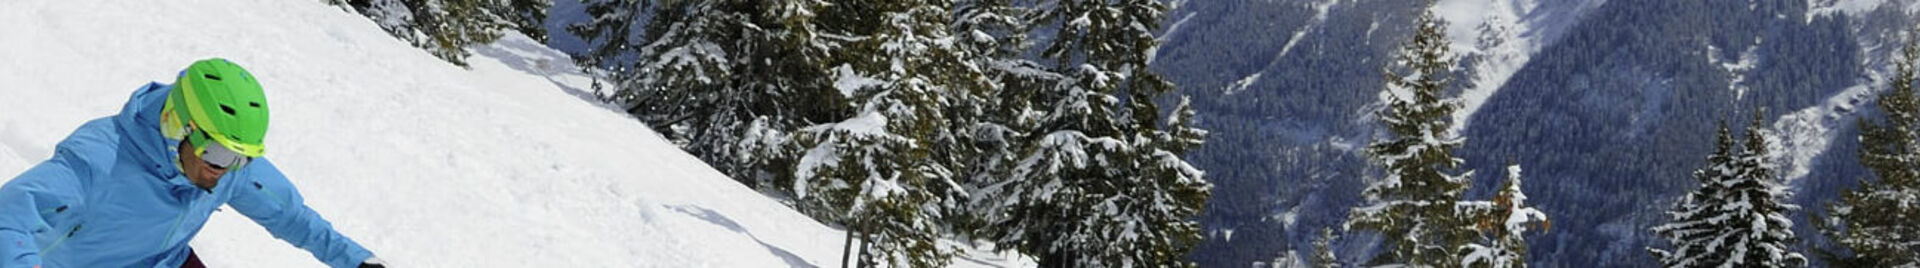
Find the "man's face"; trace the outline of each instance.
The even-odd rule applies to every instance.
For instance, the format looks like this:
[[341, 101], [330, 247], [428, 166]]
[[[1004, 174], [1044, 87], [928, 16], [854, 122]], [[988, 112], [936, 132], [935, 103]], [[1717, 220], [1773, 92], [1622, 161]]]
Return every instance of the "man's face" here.
[[197, 155], [193, 154], [194, 149], [188, 142], [183, 140], [179, 145], [178, 151], [179, 153], [178, 159], [185, 175], [189, 178], [190, 182], [198, 187], [209, 191], [217, 185], [220, 179], [228, 170], [214, 167], [201, 160]]

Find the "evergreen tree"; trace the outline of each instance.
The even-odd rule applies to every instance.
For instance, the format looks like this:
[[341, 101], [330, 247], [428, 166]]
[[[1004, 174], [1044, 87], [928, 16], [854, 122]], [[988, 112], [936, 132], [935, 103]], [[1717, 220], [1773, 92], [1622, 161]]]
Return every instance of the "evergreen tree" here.
[[1666, 267], [1792, 267], [1805, 265], [1805, 258], [1788, 247], [1797, 239], [1791, 230], [1792, 223], [1785, 215], [1793, 206], [1778, 202], [1786, 193], [1775, 181], [1779, 179], [1769, 158], [1766, 138], [1760, 125], [1763, 118], [1756, 117], [1747, 131], [1746, 141], [1739, 153], [1734, 155], [1732, 138], [1723, 123], [1720, 130], [1716, 151], [1708, 157], [1709, 165], [1695, 173], [1694, 177], [1703, 185], [1682, 199], [1667, 213], [1674, 218], [1670, 223], [1654, 227], [1653, 231], [1674, 246], [1674, 250], [1648, 249]]
[[955, 48], [947, 32], [951, 3], [941, 0], [856, 0], [834, 3], [844, 23], [823, 23], [828, 27], [857, 37], [843, 49], [847, 61], [836, 69], [839, 79], [835, 84], [859, 106], [858, 113], [841, 122], [811, 126], [799, 132], [798, 143], [810, 147], [798, 163], [795, 190], [803, 208], [817, 219], [846, 223], [849, 231], [863, 233], [863, 239], [875, 253], [861, 256], [864, 262], [885, 262], [891, 266], [934, 267], [946, 265], [954, 250], [938, 243], [945, 236], [942, 215], [959, 209], [951, 205], [965, 196], [954, 180], [957, 155], [972, 155], [967, 148], [954, 146], [949, 108], [954, 96], [968, 94], [982, 78], [964, 65], [965, 52]]
[[1694, 172], [1692, 177], [1703, 186], [1691, 192], [1678, 201], [1667, 213], [1672, 219], [1669, 223], [1652, 228], [1656, 234], [1665, 238], [1676, 248], [1672, 250], [1648, 249], [1664, 265], [1671, 267], [1704, 267], [1714, 264], [1727, 263], [1725, 256], [1714, 256], [1711, 252], [1720, 250], [1707, 247], [1707, 242], [1714, 238], [1716, 231], [1730, 228], [1724, 219], [1714, 220], [1721, 212], [1714, 206], [1723, 200], [1715, 200], [1725, 195], [1719, 182], [1734, 174], [1733, 165], [1734, 144], [1730, 132], [1723, 122], [1719, 127], [1715, 151], [1707, 157], [1707, 166]]
[[[1284, 250], [1279, 253], [1280, 254], [1265, 265], [1264, 267], [1277, 268], [1303, 268], [1307, 267], [1304, 261], [1291, 250]], [[1254, 268], [1263, 267], [1261, 262], [1255, 262]]]
[[[692, 154], [744, 184], [769, 193], [789, 193], [797, 153], [801, 148], [790, 140], [794, 131], [813, 122], [839, 122], [852, 106], [832, 86], [830, 50], [843, 46], [841, 41], [823, 38], [816, 30], [814, 15], [825, 3], [805, 0], [777, 1], [666, 1], [649, 8], [628, 2], [598, 2], [605, 5], [588, 5], [595, 22], [572, 27], [577, 32], [601, 33], [594, 55], [617, 57], [631, 51], [638, 60], [622, 65], [604, 58], [589, 63], [616, 64], [609, 79], [614, 89], [610, 99], [627, 106], [629, 111]], [[626, 41], [628, 26], [645, 8], [655, 10], [647, 26], [644, 43], [635, 51], [626, 50], [635, 43]]]
[[[968, 154], [954, 156], [958, 167], [956, 179], [969, 193], [974, 193], [1010, 173], [1019, 156], [1015, 151], [1037, 124], [1033, 115], [1037, 113], [1031, 100], [1037, 89], [1064, 79], [1022, 56], [1023, 50], [1030, 46], [1027, 42], [1028, 24], [1025, 18], [1030, 11], [1027, 7], [1012, 5], [1009, 0], [961, 0], [954, 3], [956, 10], [951, 29], [955, 49], [966, 56], [963, 66], [979, 78], [973, 90], [954, 95], [948, 110], [952, 121], [951, 146]], [[971, 202], [961, 202], [950, 205], [955, 208], [947, 213], [949, 222], [961, 235], [980, 236], [973, 231], [985, 229], [988, 224]], [[968, 198], [988, 198], [988, 195], [971, 194]]]
[[1387, 239], [1387, 249], [1369, 262], [1376, 265], [1399, 264], [1436, 267], [1459, 266], [1462, 257], [1456, 250], [1464, 248], [1479, 235], [1473, 227], [1473, 216], [1463, 212], [1462, 192], [1471, 180], [1472, 173], [1450, 174], [1463, 162], [1450, 153], [1464, 142], [1449, 131], [1452, 113], [1459, 107], [1458, 100], [1441, 98], [1451, 79], [1454, 65], [1444, 34], [1444, 27], [1429, 11], [1418, 16], [1414, 36], [1398, 51], [1392, 64], [1382, 71], [1387, 74], [1387, 88], [1379, 95], [1386, 108], [1377, 112], [1380, 121], [1386, 125], [1391, 135], [1368, 146], [1374, 162], [1385, 166], [1385, 177], [1371, 184], [1362, 192], [1368, 204], [1353, 210], [1345, 228], [1375, 231]]
[[416, 18], [434, 18], [434, 20], [422, 21], [415, 25], [424, 28], [427, 38], [424, 44], [416, 41], [416, 46], [424, 46], [432, 54], [459, 66], [466, 66], [465, 58], [472, 54], [465, 50], [470, 46], [492, 43], [501, 36], [501, 31], [510, 26], [486, 9], [491, 1], [481, 0], [428, 0], [423, 8], [416, 9]]
[[[641, 0], [580, 0], [588, 19], [584, 22], [568, 25], [565, 29], [570, 33], [581, 38], [590, 45], [584, 53], [572, 56], [580, 65], [589, 69], [596, 68], [605, 68], [609, 70], [609, 75], [626, 75], [626, 66], [617, 60], [622, 56], [637, 54], [636, 50], [646, 44], [641, 44], [637, 35], [649, 29], [663, 32], [669, 28], [659, 27], [648, 27], [648, 29], [636, 29], [632, 27], [641, 20], [648, 18], [653, 13], [651, 1]], [[683, 17], [689, 10], [682, 8], [670, 8], [657, 11], [660, 16]], [[622, 80], [616, 77], [609, 77], [613, 80]]]
[[[1863, 119], [1858, 124], [1860, 128], [1859, 140], [1862, 147], [1858, 153], [1860, 161], [1877, 180], [1862, 180], [1859, 188], [1842, 193], [1840, 202], [1828, 204], [1829, 217], [1827, 221], [1814, 221], [1826, 235], [1856, 255], [1849, 256], [1829, 252], [1829, 262], [1853, 264], [1864, 267], [1920, 267], [1920, 158], [1920, 92], [1915, 89], [1920, 73], [1915, 67], [1920, 60], [1920, 31], [1910, 32], [1913, 36], [1895, 63], [1895, 72], [1888, 84], [1893, 88], [1879, 97], [1877, 107], [1885, 117], [1881, 123], [1873, 123]], [[1836, 224], [1819, 225], [1826, 222], [1838, 222]]]
[[[977, 196], [986, 221], [997, 228], [984, 235], [1005, 247], [1037, 257], [1042, 267], [1170, 266], [1191, 266], [1182, 259], [1200, 238], [1198, 225], [1191, 220], [1207, 200], [1208, 188], [1200, 173], [1179, 155], [1198, 145], [1204, 132], [1191, 127], [1190, 110], [1185, 104], [1174, 110], [1177, 117], [1162, 121], [1154, 101], [1174, 87], [1146, 68], [1148, 53], [1157, 43], [1151, 34], [1164, 16], [1165, 4], [1149, 0], [1104, 1], [1064, 0], [1043, 5], [1034, 12], [1032, 24], [1061, 25], [1040, 55], [1051, 62], [1038, 65], [1054, 75], [1022, 75], [1004, 84], [1008, 95], [1027, 96], [1035, 103], [1012, 122], [1032, 122], [1012, 151], [1017, 159], [1006, 176], [984, 180]], [[1052, 79], [1046, 83], [1024, 84], [1022, 79]], [[1016, 70], [1022, 66], [996, 66], [1000, 71]]]
[[[581, 57], [583, 65], [606, 68], [610, 97], [686, 150], [734, 178], [771, 194], [791, 194], [798, 209], [823, 221], [843, 225], [862, 240], [863, 263], [887, 262], [896, 266], [939, 266], [951, 251], [937, 246], [937, 238], [977, 236], [1036, 257], [1046, 266], [1148, 266], [1189, 265], [1180, 261], [1200, 237], [1194, 217], [1207, 199], [1207, 185], [1181, 155], [1202, 144], [1206, 131], [1192, 127], [1194, 112], [1184, 99], [1162, 98], [1174, 85], [1147, 70], [1145, 60], [1157, 42], [1152, 35], [1166, 7], [1154, 0], [1099, 1], [1076, 0], [1025, 7], [1006, 0], [912, 0], [659, 1], [599, 0], [586, 3], [593, 21], [569, 27], [569, 31], [589, 38], [594, 49]], [[1031, 60], [1026, 37], [1037, 24], [1064, 25], [1040, 54], [1046, 62]], [[642, 14], [651, 15], [642, 35], [629, 28]], [[1181, 104], [1165, 112], [1156, 104], [1177, 101]]]
[[1781, 183], [1782, 177], [1777, 173], [1778, 168], [1769, 149], [1768, 133], [1763, 125], [1764, 118], [1758, 112], [1748, 128], [1744, 151], [1737, 160], [1738, 167], [1743, 173], [1736, 175], [1737, 181], [1722, 182], [1730, 186], [1734, 203], [1726, 207], [1733, 213], [1738, 233], [1726, 237], [1746, 237], [1751, 240], [1733, 244], [1737, 246], [1746, 245], [1751, 249], [1735, 249], [1733, 256], [1745, 260], [1734, 264], [1757, 264], [1769, 267], [1796, 267], [1805, 266], [1807, 261], [1802, 254], [1793, 251], [1791, 245], [1798, 242], [1796, 234], [1792, 231], [1793, 223], [1786, 214], [1799, 207], [1783, 202], [1789, 192]]
[[1467, 246], [1467, 253], [1463, 260], [1464, 267], [1526, 267], [1526, 242], [1524, 236], [1526, 230], [1533, 229], [1546, 230], [1551, 225], [1545, 214], [1526, 203], [1527, 197], [1521, 189], [1521, 169], [1519, 165], [1509, 164], [1506, 183], [1491, 202], [1480, 202], [1484, 207], [1476, 210], [1481, 216], [1476, 226], [1484, 235], [1481, 241]]
[[[495, 0], [489, 2], [489, 13], [497, 17], [513, 30], [517, 31], [530, 38], [544, 44], [549, 40], [545, 26], [548, 10], [552, 5], [552, 0]], [[561, 0], [565, 1], [581, 1], [579, 0]]]
[[[389, 33], [455, 65], [466, 67], [465, 58], [471, 55], [465, 47], [490, 43], [499, 38], [502, 30], [509, 28], [511, 24], [501, 16], [495, 14], [491, 8], [500, 2], [484, 0], [351, 0], [331, 2], [337, 5], [343, 4], [370, 18]], [[534, 12], [545, 15], [542, 9]]]
[[1336, 239], [1331, 228], [1323, 228], [1320, 232], [1320, 237], [1313, 242], [1315, 253], [1313, 265], [1320, 268], [1340, 268], [1341, 266], [1337, 256], [1332, 248], [1331, 243]]

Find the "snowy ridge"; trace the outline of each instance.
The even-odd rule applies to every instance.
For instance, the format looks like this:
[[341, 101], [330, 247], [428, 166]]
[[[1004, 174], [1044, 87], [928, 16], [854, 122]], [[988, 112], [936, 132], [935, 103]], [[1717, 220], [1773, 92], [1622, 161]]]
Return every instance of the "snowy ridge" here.
[[1830, 97], [1823, 103], [1782, 116], [1770, 126], [1769, 149], [1773, 155], [1768, 157], [1775, 163], [1782, 163], [1782, 177], [1788, 186], [1810, 174], [1813, 167], [1813, 161], [1829, 150], [1833, 141], [1840, 138], [1840, 131], [1834, 131], [1854, 122], [1852, 117], [1857, 114], [1858, 105], [1869, 103], [1887, 86], [1882, 71], [1869, 68], [1867, 72], [1869, 78]]
[[[0, 65], [0, 130], [0, 179], [8, 179], [50, 155], [52, 146], [84, 121], [116, 113], [135, 88], [149, 81], [168, 81], [184, 65], [200, 58], [224, 57], [246, 66], [266, 87], [274, 109], [267, 153], [303, 193], [308, 204], [339, 229], [398, 267], [830, 267], [840, 264], [843, 233], [821, 224], [723, 176], [617, 109], [597, 104], [566, 56], [519, 35], [509, 35], [496, 44], [472, 48], [471, 69], [457, 68], [387, 35], [366, 18], [314, 1], [186, 0], [162, 2], [124, 1], [16, 1], [0, 3], [0, 58], [10, 64]], [[277, 239], [230, 209], [216, 213], [191, 245], [209, 265], [219, 267], [316, 267], [321, 265], [308, 254]], [[960, 267], [1032, 265], [989, 254], [970, 254], [954, 261]]]
[[1858, 85], [1847, 89], [1843, 92], [1830, 98], [1823, 104], [1808, 108], [1783, 116], [1770, 126], [1775, 137], [1770, 137], [1768, 146], [1776, 154], [1772, 157], [1776, 163], [1784, 163], [1783, 179], [1790, 182], [1806, 176], [1810, 173], [1815, 159], [1826, 151], [1833, 140], [1837, 138], [1838, 132], [1833, 130], [1848, 122], [1855, 105], [1864, 102], [1873, 97], [1873, 91], [1867, 85]]
[[1749, 88], [1742, 83], [1746, 80], [1746, 73], [1757, 65], [1758, 58], [1755, 53], [1765, 39], [1756, 39], [1753, 45], [1740, 54], [1740, 58], [1736, 61], [1729, 62], [1720, 57], [1721, 51], [1719, 48], [1712, 45], [1707, 45], [1709, 65], [1718, 66], [1729, 73], [1732, 77], [1729, 82], [1727, 90], [1735, 92], [1736, 100], [1743, 99], [1745, 94]]
[[1837, 14], [1843, 14], [1853, 16], [1863, 16], [1875, 9], [1887, 4], [1905, 4], [1904, 11], [1908, 13], [1920, 12], [1920, 1], [1895, 0], [1891, 3], [1887, 0], [1806, 0], [1809, 8], [1804, 17], [1804, 21], [1811, 22], [1815, 17]]
[[1538, 52], [1567, 27], [1571, 27], [1585, 12], [1599, 6], [1605, 1], [1593, 1], [1545, 10], [1536, 0], [1440, 0], [1431, 9], [1440, 20], [1448, 22], [1447, 36], [1451, 44], [1450, 48], [1459, 58], [1476, 57], [1480, 60], [1472, 62], [1473, 77], [1469, 78], [1472, 86], [1465, 89], [1459, 97], [1462, 105], [1453, 115], [1454, 127], [1449, 131], [1457, 133], [1467, 128], [1473, 115], [1517, 72]]
[[[1448, 23], [1447, 36], [1453, 46], [1448, 48], [1459, 53], [1479, 53], [1480, 48], [1477, 41], [1484, 34], [1477, 28], [1484, 24], [1500, 26], [1520, 26], [1522, 17], [1539, 5], [1533, 0], [1442, 0], [1434, 3], [1430, 10], [1439, 18]], [[1515, 28], [1516, 33], [1525, 31], [1525, 28]]]
[[[1855, 85], [1836, 93], [1820, 104], [1783, 115], [1770, 126], [1769, 149], [1773, 155], [1768, 158], [1775, 163], [1780, 163], [1784, 185], [1792, 186], [1811, 173], [1815, 160], [1829, 150], [1834, 140], [1843, 138], [1838, 130], [1853, 122], [1860, 109], [1872, 109], [1872, 107], [1858, 107], [1864, 104], [1870, 104], [1881, 93], [1888, 89], [1889, 74], [1894, 73], [1892, 59], [1898, 58], [1898, 43], [1893, 41], [1873, 40], [1867, 37], [1859, 37], [1855, 42], [1862, 50], [1862, 57], [1868, 59], [1862, 78]], [[1915, 2], [1910, 8], [1920, 8], [1920, 2]]]

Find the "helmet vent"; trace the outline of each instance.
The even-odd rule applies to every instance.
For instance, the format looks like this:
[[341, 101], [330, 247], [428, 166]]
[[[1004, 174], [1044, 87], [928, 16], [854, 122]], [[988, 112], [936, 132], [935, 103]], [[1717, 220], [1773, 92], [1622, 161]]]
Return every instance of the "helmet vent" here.
[[231, 116], [232, 115], [237, 115], [235, 109], [227, 105], [221, 104], [223, 105], [219, 105], [222, 111], [227, 114]]
[[222, 80], [222, 78], [218, 76], [211, 74], [204, 74], [203, 77], [207, 79], [218, 81]]
[[258, 102], [249, 102], [249, 106], [252, 107], [257, 108], [261, 107], [261, 104]]

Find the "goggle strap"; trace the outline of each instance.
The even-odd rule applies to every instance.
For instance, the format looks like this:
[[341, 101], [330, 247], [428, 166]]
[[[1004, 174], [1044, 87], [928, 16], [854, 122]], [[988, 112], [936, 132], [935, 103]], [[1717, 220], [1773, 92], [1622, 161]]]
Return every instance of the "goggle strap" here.
[[[212, 137], [202, 129], [194, 128], [189, 134], [189, 139], [194, 140], [189, 142], [193, 147], [194, 155], [198, 157], [203, 161], [218, 168], [227, 169], [233, 169], [241, 167], [250, 161], [251, 158], [237, 152], [216, 141], [212, 140]], [[219, 150], [210, 150], [210, 148], [218, 146]], [[197, 133], [201, 135], [190, 135]]]

